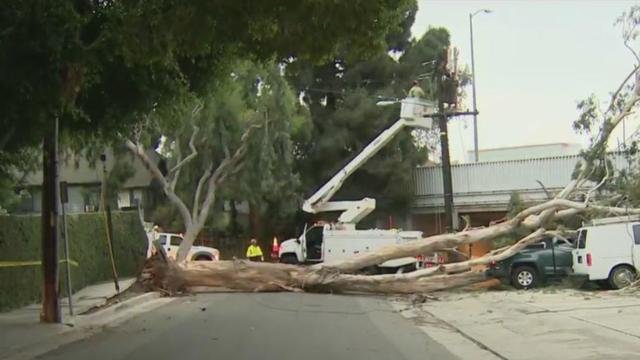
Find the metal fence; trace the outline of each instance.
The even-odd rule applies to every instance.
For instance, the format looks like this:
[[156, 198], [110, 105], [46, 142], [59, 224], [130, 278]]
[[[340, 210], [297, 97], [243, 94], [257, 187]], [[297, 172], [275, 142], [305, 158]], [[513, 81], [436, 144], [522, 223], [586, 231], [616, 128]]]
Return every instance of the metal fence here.
[[[533, 159], [475, 163], [452, 165], [452, 177], [454, 197], [467, 197], [471, 195], [483, 197], [491, 197], [491, 194], [503, 194], [515, 191], [529, 192], [534, 191], [542, 191], [541, 183], [548, 189], [555, 189], [562, 188], [570, 181], [576, 165], [580, 159], [579, 155]], [[441, 197], [443, 193], [442, 178], [442, 166], [433, 167], [417, 167], [414, 177], [415, 185], [415, 193], [418, 203], [422, 203], [419, 199]], [[616, 170], [628, 168], [630, 165], [623, 154], [613, 154], [610, 158]], [[477, 198], [476, 201], [484, 201], [495, 202], [489, 198], [482, 200]], [[500, 196], [496, 201], [503, 201], [504, 196]]]

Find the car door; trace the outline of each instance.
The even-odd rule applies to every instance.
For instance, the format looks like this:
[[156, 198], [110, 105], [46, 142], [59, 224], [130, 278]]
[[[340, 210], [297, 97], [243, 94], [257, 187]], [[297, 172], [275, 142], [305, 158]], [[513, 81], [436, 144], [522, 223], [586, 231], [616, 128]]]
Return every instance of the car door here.
[[573, 261], [573, 245], [568, 241], [559, 237], [555, 237], [553, 240], [554, 252], [556, 268], [556, 274], [561, 275], [565, 275], [570, 273], [572, 267]]
[[634, 241], [632, 250], [633, 256], [633, 262], [634, 266], [638, 272], [639, 274], [640, 272], [640, 224], [636, 224], [632, 225]]
[[541, 242], [534, 245], [539, 247], [536, 253], [538, 260], [538, 267], [546, 274], [554, 274], [554, 256], [550, 238], [546, 238]]
[[306, 261], [322, 261], [324, 257], [323, 254], [323, 236], [324, 228], [321, 224], [310, 228], [305, 234], [305, 243]]
[[588, 232], [587, 228], [579, 230], [577, 239], [576, 243], [576, 247], [573, 251], [573, 262], [572, 267], [575, 274], [588, 275], [588, 270], [586, 262], [586, 245]]
[[167, 246], [166, 247], [167, 253], [170, 258], [175, 259], [177, 255], [178, 249], [183, 239], [180, 236], [176, 235], [170, 235], [170, 238]]

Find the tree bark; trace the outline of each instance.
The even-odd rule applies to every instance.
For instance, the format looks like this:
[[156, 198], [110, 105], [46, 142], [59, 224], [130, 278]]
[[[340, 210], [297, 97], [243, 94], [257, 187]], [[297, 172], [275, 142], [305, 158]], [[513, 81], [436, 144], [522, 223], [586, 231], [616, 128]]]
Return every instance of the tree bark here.
[[465, 286], [486, 280], [485, 274], [479, 272], [469, 272], [453, 275], [443, 275], [438, 268], [422, 270], [407, 274], [379, 275], [374, 276], [342, 274], [333, 271], [315, 270], [313, 268], [293, 265], [239, 261], [227, 261], [176, 263], [170, 260], [165, 261], [157, 255], [147, 263], [147, 269], [143, 274], [143, 283], [150, 289], [160, 288], [171, 293], [192, 290], [198, 291], [198, 288], [220, 288], [238, 291], [257, 292], [299, 291], [325, 293], [345, 293], [406, 294], [430, 292]]

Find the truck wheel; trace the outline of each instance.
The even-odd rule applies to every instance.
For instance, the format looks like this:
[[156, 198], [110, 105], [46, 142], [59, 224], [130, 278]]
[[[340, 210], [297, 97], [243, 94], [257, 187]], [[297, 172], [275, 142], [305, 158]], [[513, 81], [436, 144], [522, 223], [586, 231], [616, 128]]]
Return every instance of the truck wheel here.
[[536, 287], [538, 282], [538, 274], [535, 268], [526, 265], [524, 266], [520, 266], [516, 268], [512, 271], [511, 281], [513, 286], [518, 289], [527, 289]]
[[208, 255], [200, 254], [202, 255], [198, 255], [193, 258], [193, 261], [210, 261], [214, 260]]
[[634, 269], [627, 265], [619, 265], [612, 270], [609, 276], [608, 281], [613, 289], [620, 289], [629, 285], [635, 280], [636, 274]]
[[280, 258], [280, 262], [286, 264], [298, 264], [298, 260], [296, 255], [294, 254], [283, 254]]

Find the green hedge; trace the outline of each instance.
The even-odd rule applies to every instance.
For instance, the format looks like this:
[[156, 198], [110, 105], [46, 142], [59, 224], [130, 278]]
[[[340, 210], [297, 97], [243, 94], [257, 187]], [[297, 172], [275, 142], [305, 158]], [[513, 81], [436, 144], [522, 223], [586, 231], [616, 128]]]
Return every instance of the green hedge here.
[[[41, 259], [41, 218], [37, 216], [0, 216], [0, 312], [38, 301], [41, 295], [42, 277], [42, 266], [1, 267], [2, 262], [17, 261], [36, 261]], [[79, 263], [77, 267], [71, 265], [71, 275], [73, 292], [91, 284], [112, 279], [110, 261], [107, 248], [104, 218], [101, 213], [67, 215], [67, 221], [71, 259]], [[147, 238], [135, 212], [112, 212], [114, 256], [119, 277], [132, 276], [140, 270], [145, 258], [147, 246]], [[64, 294], [65, 265], [61, 263], [60, 269], [61, 293]], [[63, 244], [61, 240], [59, 258], [64, 258]]]

